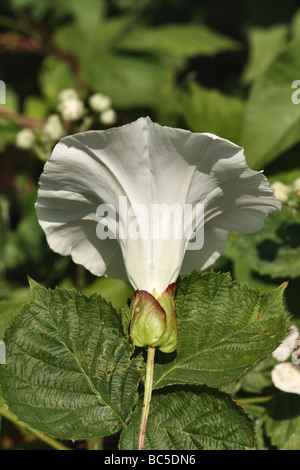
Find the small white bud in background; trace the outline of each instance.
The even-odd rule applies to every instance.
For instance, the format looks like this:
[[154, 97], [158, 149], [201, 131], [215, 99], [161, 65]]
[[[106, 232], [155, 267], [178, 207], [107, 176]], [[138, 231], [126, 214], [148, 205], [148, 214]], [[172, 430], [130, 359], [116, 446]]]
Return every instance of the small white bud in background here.
[[272, 380], [276, 388], [288, 393], [300, 394], [300, 367], [289, 362], [276, 365], [273, 369], [271, 374], [272, 376]]
[[109, 97], [105, 95], [100, 93], [97, 93], [89, 97], [89, 104], [92, 109], [97, 112], [101, 112], [111, 107], [111, 101]]
[[59, 101], [62, 102], [75, 99], [79, 99], [77, 92], [75, 89], [70, 88], [68, 89], [64, 89], [59, 93], [58, 98]]
[[20, 148], [25, 150], [29, 150], [34, 144], [36, 140], [36, 135], [31, 129], [25, 128], [20, 131], [19, 132], [16, 137], [16, 146]]
[[60, 117], [56, 114], [53, 115], [49, 116], [44, 127], [42, 131], [42, 137], [43, 141], [57, 141], [66, 134], [65, 133]]
[[117, 116], [115, 111], [111, 108], [108, 109], [100, 113], [100, 121], [105, 125], [110, 125], [114, 124], [117, 120]]
[[79, 119], [84, 115], [85, 111], [84, 104], [80, 99], [76, 98], [73, 98], [60, 102], [57, 108], [61, 115], [63, 120], [67, 122], [77, 121]]
[[287, 202], [289, 198], [289, 196], [291, 192], [291, 188], [283, 183], [278, 181], [275, 181], [271, 186], [274, 192], [275, 197], [280, 201], [283, 203]]
[[298, 178], [292, 183], [291, 188], [293, 191], [298, 192], [300, 191], [300, 178]]

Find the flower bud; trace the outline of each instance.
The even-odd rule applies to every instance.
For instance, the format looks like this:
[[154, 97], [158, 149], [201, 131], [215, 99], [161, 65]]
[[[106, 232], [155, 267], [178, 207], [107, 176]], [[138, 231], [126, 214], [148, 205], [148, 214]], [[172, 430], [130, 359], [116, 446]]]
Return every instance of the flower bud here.
[[36, 138], [35, 134], [31, 129], [25, 128], [18, 132], [18, 133], [16, 137], [16, 146], [20, 148], [25, 150], [29, 150], [34, 144], [36, 140]]
[[137, 290], [134, 295], [131, 304], [131, 310], [132, 314], [130, 331], [131, 337], [135, 345], [142, 347], [148, 347], [146, 346], [156, 347], [162, 351], [168, 353], [172, 352], [176, 349], [178, 342], [176, 317], [175, 312], [175, 301], [174, 296], [177, 285], [172, 283], [164, 292], [161, 296], [157, 296], [154, 290], [153, 295], [146, 291], [141, 291]]
[[96, 93], [89, 98], [89, 104], [92, 109], [97, 112], [101, 112], [111, 107], [111, 101], [109, 97], [105, 95], [100, 93]]
[[76, 98], [72, 98], [72, 99], [65, 100], [59, 103], [57, 107], [58, 110], [61, 114], [63, 120], [67, 122], [70, 122], [75, 121], [79, 119], [84, 115], [85, 111], [84, 104], [80, 99]]
[[115, 111], [112, 108], [108, 108], [100, 113], [100, 121], [105, 125], [111, 125], [115, 123], [117, 119], [117, 115]]
[[59, 101], [62, 102], [79, 98], [76, 90], [72, 88], [67, 88], [69, 89], [64, 89], [59, 93], [58, 98]]
[[42, 132], [42, 138], [44, 142], [53, 141], [58, 141], [65, 133], [62, 123], [59, 116], [56, 114], [52, 114], [54, 115], [49, 116], [46, 122]]
[[291, 193], [291, 188], [283, 183], [279, 181], [277, 181], [272, 184], [272, 188], [274, 192], [275, 197], [280, 201], [283, 203], [285, 203], [288, 201], [290, 193]]
[[292, 190], [298, 192], [300, 191], [300, 178], [298, 178], [295, 180], [294, 181], [291, 186]]

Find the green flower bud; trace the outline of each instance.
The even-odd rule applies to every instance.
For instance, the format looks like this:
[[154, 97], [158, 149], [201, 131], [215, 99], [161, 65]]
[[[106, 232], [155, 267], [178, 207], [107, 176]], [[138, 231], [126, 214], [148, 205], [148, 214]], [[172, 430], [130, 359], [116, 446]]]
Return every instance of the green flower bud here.
[[173, 283], [168, 286], [168, 287], [158, 299], [157, 299], [160, 305], [163, 309], [166, 315], [167, 326], [162, 336], [159, 340], [155, 346], [159, 348], [163, 352], [169, 353], [174, 351], [177, 348], [178, 342], [177, 324], [175, 310], [175, 293], [177, 285]]
[[131, 304], [131, 310], [132, 314], [130, 331], [131, 337], [135, 345], [142, 347], [147, 347], [149, 346], [156, 347], [163, 352], [169, 353], [174, 351], [177, 347], [178, 342], [176, 317], [175, 312], [175, 301], [174, 296], [177, 285], [172, 283], [159, 297], [154, 290], [153, 295], [146, 291], [141, 291], [137, 290], [134, 295]]

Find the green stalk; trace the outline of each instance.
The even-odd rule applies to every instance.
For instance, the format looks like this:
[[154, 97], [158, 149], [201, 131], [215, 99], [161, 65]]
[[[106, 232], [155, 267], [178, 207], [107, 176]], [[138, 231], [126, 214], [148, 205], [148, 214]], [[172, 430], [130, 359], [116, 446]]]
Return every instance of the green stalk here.
[[237, 403], [241, 405], [246, 404], [255, 404], [266, 403], [270, 401], [273, 397], [274, 396], [257, 396], [259, 397], [255, 397], [239, 399], [235, 400]]
[[71, 450], [71, 449], [52, 438], [34, 429], [30, 426], [25, 423], [18, 421], [17, 417], [2, 407], [0, 407], [0, 415], [1, 415], [6, 419], [10, 421], [19, 427], [23, 429], [28, 431], [40, 440], [44, 442], [51, 447], [56, 450]]
[[144, 450], [144, 445], [146, 430], [150, 407], [152, 392], [153, 375], [154, 365], [155, 348], [148, 346], [148, 351], [146, 373], [144, 396], [143, 406], [141, 420], [139, 437], [138, 446], [138, 450]]

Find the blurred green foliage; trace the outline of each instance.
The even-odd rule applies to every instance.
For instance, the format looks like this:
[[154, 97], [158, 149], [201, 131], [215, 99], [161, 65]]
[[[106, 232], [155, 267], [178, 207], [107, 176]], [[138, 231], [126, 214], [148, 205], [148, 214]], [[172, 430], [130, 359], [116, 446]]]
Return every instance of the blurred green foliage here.
[[[50, 250], [36, 218], [34, 206], [39, 175], [58, 138], [45, 132], [45, 124], [50, 116], [57, 115], [64, 133], [71, 133], [91, 128], [105, 128], [111, 126], [89, 106], [89, 98], [97, 92], [108, 96], [115, 114], [114, 125], [122, 125], [146, 114], [159, 124], [186, 128], [196, 132], [213, 132], [244, 147], [249, 167], [264, 171], [272, 184], [279, 181], [291, 187], [300, 175], [300, 104], [292, 103], [293, 82], [300, 79], [300, 13], [297, 0], [286, 0], [284, 4], [265, 1], [235, 0], [229, 3], [215, 0], [197, 2], [174, 0], [20, 0], [3, 0], [0, 6], [0, 79], [6, 83], [6, 104], [0, 105], [0, 336], [28, 296], [27, 275], [48, 287], [61, 286], [74, 287], [87, 293], [97, 290], [120, 309], [131, 296], [133, 291], [129, 283], [104, 278], [96, 279], [82, 267], [74, 265], [69, 257], [60, 257]], [[286, 291], [286, 308], [294, 317], [294, 321], [300, 326], [299, 296], [300, 278], [300, 187], [289, 192], [282, 211], [269, 217], [263, 230], [255, 235], [231, 234], [224, 254], [213, 268], [217, 270], [231, 271], [233, 278], [267, 289], [289, 281]], [[276, 409], [277, 397], [266, 407], [249, 407], [249, 412], [257, 419], [258, 443], [261, 448], [288, 448], [290, 438], [292, 448], [300, 449], [299, 413], [294, 412], [290, 437], [285, 418]], [[276, 392], [270, 381], [270, 363], [263, 364], [237, 387], [240, 394]], [[84, 107], [84, 113], [71, 121], [66, 120], [57, 107], [61, 90], [75, 89]], [[17, 145], [19, 132], [25, 128], [34, 132], [35, 145]], [[299, 398], [293, 395], [294, 410], [300, 409]], [[292, 413], [286, 404], [287, 416]], [[285, 443], [281, 438], [284, 427]]]

